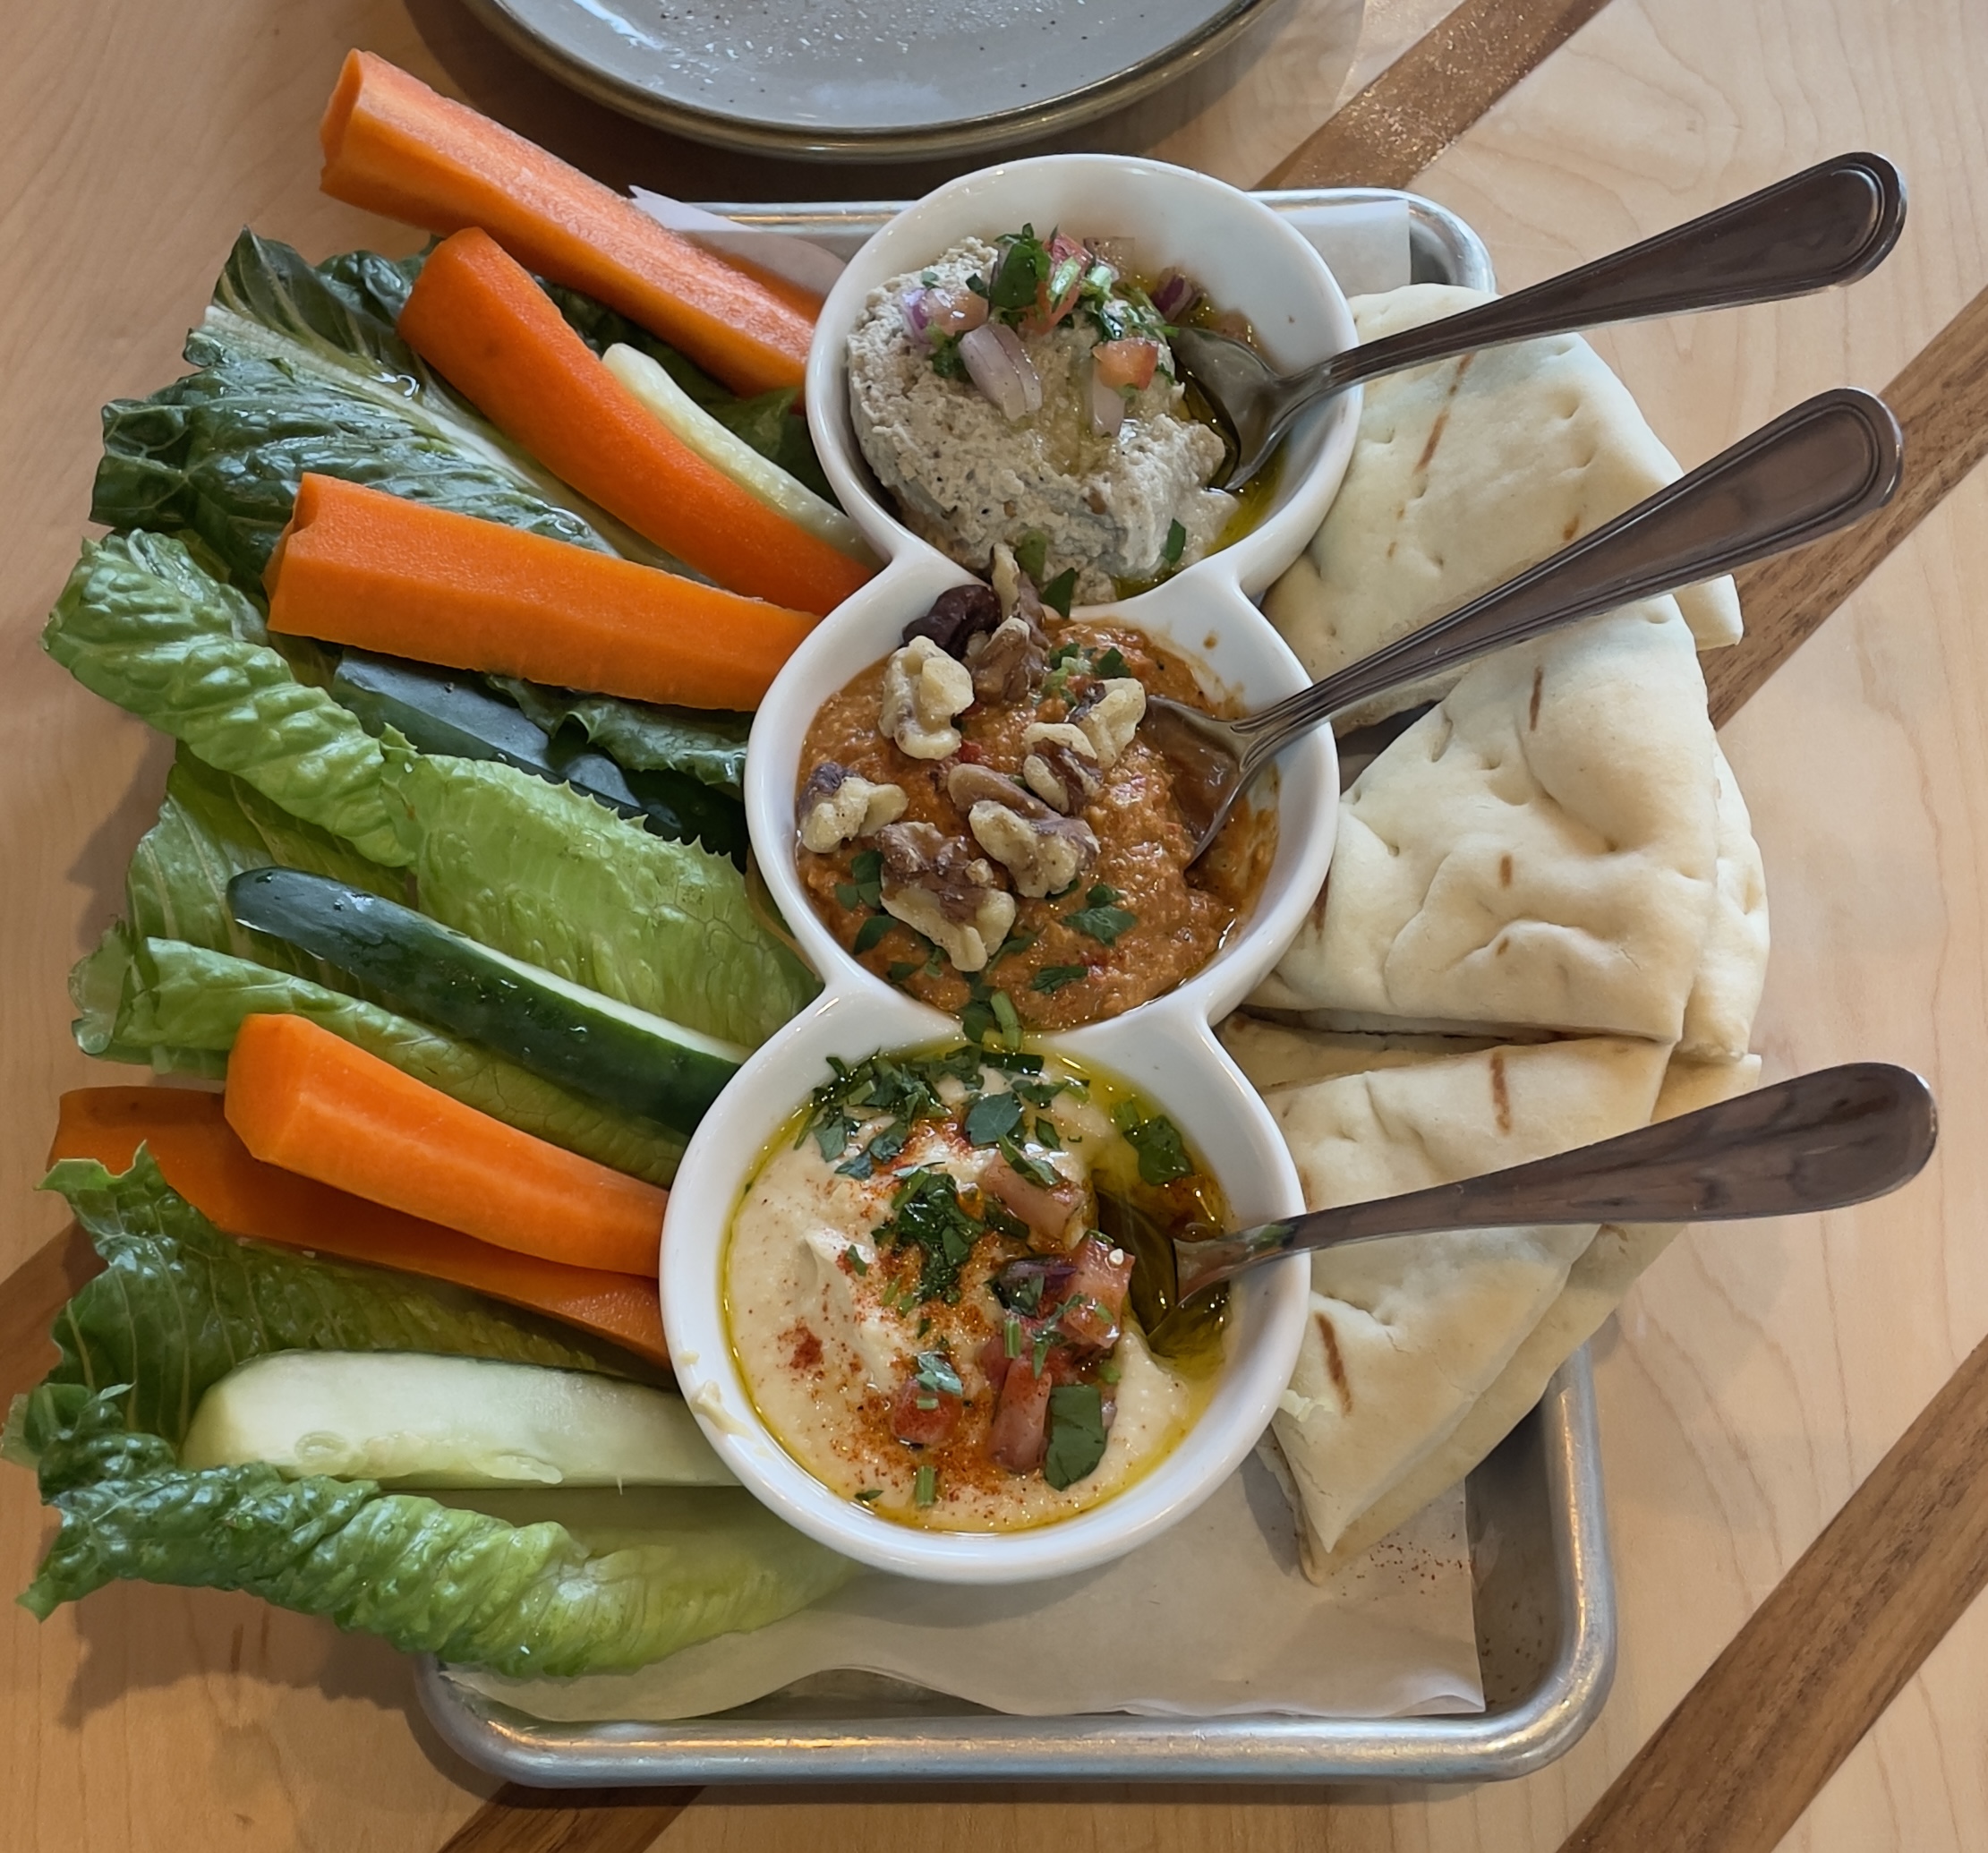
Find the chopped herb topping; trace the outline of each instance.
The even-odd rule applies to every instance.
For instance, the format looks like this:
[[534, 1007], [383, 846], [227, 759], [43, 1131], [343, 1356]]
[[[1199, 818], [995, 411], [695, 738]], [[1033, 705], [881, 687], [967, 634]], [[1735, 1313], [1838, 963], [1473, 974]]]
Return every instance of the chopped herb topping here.
[[1036, 307], [1039, 287], [1050, 279], [1051, 261], [1048, 247], [1035, 234], [1032, 224], [1025, 224], [1020, 233], [1007, 235], [1000, 240], [991, 278], [988, 281], [987, 298], [992, 312], [1011, 321]]
[[1016, 544], [1013, 550], [1018, 567], [1034, 582], [1039, 585], [1046, 572], [1047, 536], [1037, 531], [1023, 536]]
[[1004, 990], [995, 990], [989, 1000], [993, 1014], [999, 1026], [1004, 1045], [1011, 1051], [1019, 1049], [1022, 1033], [1020, 1020], [1011, 1001]]
[[955, 1178], [945, 1170], [922, 1167], [907, 1174], [892, 1195], [890, 1217], [875, 1232], [879, 1240], [896, 1247], [914, 1246], [922, 1252], [922, 1267], [914, 1300], [958, 1300], [960, 1272], [976, 1242], [993, 1225], [971, 1214], [960, 1200]]
[[1054, 1151], [1062, 1149], [1062, 1136], [1054, 1121], [1046, 1114], [1039, 1114], [1031, 1118], [1028, 1136], [1037, 1144], [1045, 1149]]
[[1098, 677], [1108, 679], [1123, 679], [1131, 676], [1132, 672], [1117, 646], [1111, 646], [1095, 660], [1094, 670]]
[[851, 858], [850, 873], [857, 898], [862, 904], [874, 908], [881, 907], [881, 901], [882, 852], [874, 849], [858, 851]]
[[1182, 1135], [1172, 1121], [1162, 1114], [1144, 1120], [1130, 1103], [1124, 1103], [1113, 1113], [1114, 1124], [1138, 1155], [1140, 1178], [1145, 1183], [1156, 1188], [1193, 1174], [1195, 1168], [1185, 1149]]
[[1187, 538], [1187, 533], [1182, 522], [1175, 518], [1171, 524], [1162, 552], [1163, 560], [1169, 566], [1176, 565], [1182, 556]]
[[1129, 910], [1111, 903], [1097, 904], [1095, 898], [1100, 890], [1095, 888], [1091, 891], [1093, 903], [1065, 916], [1065, 923], [1072, 929], [1109, 947], [1114, 945], [1119, 937], [1138, 924], [1138, 917]]
[[871, 915], [863, 921], [852, 942], [852, 952], [859, 955], [871, 950], [899, 924], [889, 913], [878, 912]]
[[1051, 995], [1070, 985], [1088, 978], [1090, 968], [1081, 963], [1041, 967], [1031, 980], [1031, 989], [1041, 995]]
[[1061, 1490], [1092, 1473], [1103, 1458], [1106, 1445], [1100, 1390], [1093, 1384], [1061, 1386], [1052, 1390], [1049, 1401], [1047, 1448], [1043, 1464], [1044, 1479], [1052, 1488]]
[[963, 1385], [951, 1361], [941, 1351], [928, 1351], [917, 1354], [914, 1380], [919, 1389], [934, 1396], [946, 1395], [964, 1396]]
[[853, 1272], [859, 1276], [866, 1276], [868, 1269], [868, 1264], [859, 1251], [852, 1245], [845, 1246], [842, 1257], [849, 1264]]
[[1053, 1167], [1028, 1154], [1011, 1137], [998, 1140], [998, 1150], [1012, 1169], [1028, 1182], [1044, 1190], [1054, 1189], [1062, 1180]]
[[937, 1497], [937, 1470], [930, 1464], [919, 1466], [915, 1475], [913, 1498], [915, 1505], [926, 1508], [934, 1504]]
[[[1011, 1312], [1004, 1319], [1003, 1330], [1003, 1355], [1011, 1360], [1020, 1356], [1022, 1336], [1022, 1329], [1020, 1319]], [[1039, 1277], [1037, 1290], [1039, 1297]]]
[[933, 371], [941, 377], [963, 381], [970, 378], [964, 360], [960, 352], [960, 335], [949, 333], [934, 336], [931, 340], [930, 359]]
[[882, 1488], [869, 1487], [857, 1490], [853, 1496], [856, 1500], [866, 1504], [874, 1502], [882, 1498]]
[[1038, 588], [1042, 603], [1065, 619], [1069, 619], [1077, 580], [1076, 568], [1066, 568]]
[[1014, 1131], [1020, 1123], [1024, 1103], [1016, 1093], [1010, 1091], [985, 1093], [974, 1102], [965, 1116], [964, 1128], [968, 1141], [977, 1147], [992, 1147]]

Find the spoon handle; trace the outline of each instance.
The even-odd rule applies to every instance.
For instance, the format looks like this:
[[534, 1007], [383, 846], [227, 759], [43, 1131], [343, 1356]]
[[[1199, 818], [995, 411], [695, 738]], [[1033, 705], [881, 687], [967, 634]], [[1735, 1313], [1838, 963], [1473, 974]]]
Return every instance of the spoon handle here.
[[1902, 228], [1906, 209], [1903, 179], [1890, 160], [1871, 152], [1840, 155], [1694, 220], [1506, 298], [1343, 352], [1317, 369], [1318, 392], [1332, 392], [1378, 375], [1501, 343], [1646, 318], [1779, 300], [1857, 279], [1889, 254]]
[[1922, 1078], [1902, 1067], [1870, 1062], [1829, 1068], [1622, 1136], [1520, 1166], [1412, 1193], [1310, 1213], [1210, 1241], [1175, 1243], [1181, 1300], [1251, 1265], [1277, 1256], [1403, 1234], [1539, 1225], [1724, 1220], [1805, 1213], [1850, 1205], [1888, 1192], [1913, 1178], [1930, 1157], [1937, 1137], [1933, 1097]]
[[1899, 482], [1903, 443], [1896, 420], [1881, 399], [1846, 387], [1808, 400], [1560, 552], [1448, 615], [1389, 643], [1335, 676], [1231, 724], [1250, 741], [1241, 764], [1245, 781], [1296, 735], [1326, 717], [1390, 688], [1421, 680], [1487, 653], [1819, 538], [1885, 505]]

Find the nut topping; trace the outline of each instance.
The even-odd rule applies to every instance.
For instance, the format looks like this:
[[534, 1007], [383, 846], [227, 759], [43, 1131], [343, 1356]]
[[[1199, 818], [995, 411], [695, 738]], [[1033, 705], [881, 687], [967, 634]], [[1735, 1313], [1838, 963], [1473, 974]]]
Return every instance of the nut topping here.
[[992, 704], [1015, 706], [1028, 700], [1043, 673], [1046, 661], [1042, 637], [1023, 617], [1008, 617], [984, 640], [977, 638], [966, 646], [976, 699]]
[[873, 782], [830, 760], [815, 766], [803, 788], [798, 805], [798, 833], [803, 847], [818, 853], [827, 854], [853, 838], [867, 835], [901, 817], [908, 805], [906, 792], [895, 784]]
[[1026, 752], [1021, 775], [1031, 790], [1055, 810], [1069, 815], [1079, 812], [1102, 788], [1103, 781], [1095, 747], [1081, 727], [1065, 722], [1035, 722], [1025, 728], [1022, 738]]
[[949, 588], [939, 594], [927, 613], [906, 625], [902, 639], [907, 645], [920, 636], [930, 639], [949, 655], [964, 661], [971, 639], [994, 630], [1005, 616], [1005, 607], [991, 587], [977, 582]]
[[1101, 769], [1112, 768], [1130, 743], [1146, 711], [1145, 688], [1136, 678], [1122, 677], [1105, 680], [1097, 697], [1071, 717], [1090, 740]]
[[971, 806], [968, 823], [978, 844], [1007, 868], [1017, 892], [1028, 898], [1040, 898], [1067, 890], [1096, 864], [1099, 850], [1097, 838], [1083, 820], [1056, 816], [1027, 793], [1017, 793], [1042, 815], [1027, 815], [1005, 803], [985, 798]]
[[957, 969], [965, 973], [982, 969], [1005, 937], [1016, 914], [1014, 895], [997, 886], [995, 870], [962, 839], [945, 836], [936, 826], [923, 823], [894, 823], [879, 831], [876, 841], [883, 858], [881, 890], [884, 910], [938, 944]]
[[927, 637], [920, 635], [892, 654], [884, 675], [878, 722], [879, 731], [892, 739], [903, 752], [914, 758], [934, 760], [945, 759], [959, 749], [962, 736], [949, 722], [974, 701], [973, 678], [967, 668]]

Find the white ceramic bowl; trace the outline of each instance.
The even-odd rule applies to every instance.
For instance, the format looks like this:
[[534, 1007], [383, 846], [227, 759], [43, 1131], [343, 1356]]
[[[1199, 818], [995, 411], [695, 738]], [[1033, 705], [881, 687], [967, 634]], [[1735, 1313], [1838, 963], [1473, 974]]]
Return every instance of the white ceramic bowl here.
[[[1267, 1425], [1294, 1365], [1306, 1313], [1308, 1268], [1302, 1259], [1255, 1270], [1233, 1292], [1228, 1356], [1209, 1404], [1190, 1434], [1145, 1477], [1091, 1510], [1031, 1530], [984, 1533], [917, 1532], [830, 1492], [791, 1457], [761, 1422], [733, 1357], [723, 1311], [722, 1259], [731, 1217], [772, 1137], [826, 1075], [830, 1054], [849, 1061], [958, 1034], [957, 1023], [876, 978], [843, 951], [810, 906], [795, 869], [795, 800], [802, 742], [820, 702], [901, 642], [902, 627], [967, 574], [899, 523], [866, 471], [849, 425], [844, 345], [871, 289], [971, 234], [993, 235], [1024, 222], [1139, 241], [1142, 266], [1174, 265], [1203, 279], [1218, 303], [1247, 313], [1273, 361], [1294, 368], [1351, 345], [1356, 337], [1344, 300], [1318, 255], [1278, 217], [1221, 182], [1156, 163], [1103, 156], [1062, 156], [999, 167], [951, 184], [900, 214], [860, 252], [824, 304], [807, 371], [807, 414], [824, 466], [843, 504], [885, 561], [884, 570], [820, 625], [779, 677], [757, 715], [748, 750], [745, 799], [755, 856], [778, 907], [825, 985], [821, 998], [756, 1053], [696, 1130], [671, 1193], [661, 1250], [665, 1328], [679, 1381], [706, 1433], [741, 1481], [800, 1529], [857, 1560], [925, 1579], [994, 1584], [1070, 1573], [1120, 1556], [1194, 1508], [1241, 1462]], [[1269, 1113], [1216, 1043], [1209, 1025], [1233, 1008], [1283, 953], [1325, 879], [1337, 816], [1337, 766], [1327, 731], [1289, 751], [1279, 766], [1277, 850], [1257, 905], [1208, 965], [1171, 992], [1110, 1020], [1041, 1040], [1134, 1082], [1183, 1128], [1244, 1225], [1302, 1208], [1295, 1169]], [[1198, 665], [1208, 696], [1257, 707], [1306, 685], [1305, 672], [1251, 601], [1295, 559], [1321, 521], [1351, 456], [1359, 398], [1352, 394], [1308, 415], [1293, 435], [1274, 505], [1253, 533], [1146, 593], [1088, 613], [1145, 628]]]

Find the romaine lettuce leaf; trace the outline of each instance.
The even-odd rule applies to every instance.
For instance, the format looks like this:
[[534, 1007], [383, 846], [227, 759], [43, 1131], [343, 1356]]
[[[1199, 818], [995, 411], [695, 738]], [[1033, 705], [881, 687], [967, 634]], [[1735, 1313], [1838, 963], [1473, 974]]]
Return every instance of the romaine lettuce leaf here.
[[299, 680], [286, 658], [270, 645], [259, 612], [241, 593], [208, 570], [187, 546], [170, 537], [138, 532], [89, 542], [43, 632], [44, 648], [86, 687], [184, 742], [207, 764], [239, 776], [291, 814], [343, 838], [374, 862], [398, 867], [412, 858], [388, 801], [382, 776], [388, 756], [405, 748], [393, 738], [377, 742], [326, 692]]
[[455, 394], [398, 337], [392, 323], [408, 280], [408, 267], [362, 252], [315, 270], [289, 247], [242, 233], [201, 325], [188, 337], [185, 357], [200, 370], [145, 400], [115, 402], [104, 411], [106, 452], [97, 476], [91, 517], [113, 526], [198, 534], [217, 551], [238, 587], [260, 598], [263, 569], [307, 469], [659, 566], [670, 558], [559, 481]]
[[491, 679], [534, 722], [554, 738], [574, 734], [616, 761], [626, 771], [669, 772], [687, 775], [735, 798], [741, 796], [746, 749], [753, 718], [749, 713], [687, 709], [644, 704], [618, 697], [548, 687], [512, 679]]
[[417, 755], [395, 762], [387, 784], [411, 822], [421, 910], [487, 945], [706, 1034], [753, 1046], [798, 1012], [819, 986], [814, 976], [754, 915], [740, 871], [722, 858], [650, 834], [578, 793], [493, 763]]
[[72, 974], [71, 994], [81, 1013], [73, 1033], [85, 1053], [115, 1060], [148, 1063], [158, 1071], [220, 1075], [243, 1020], [257, 1012], [301, 1014], [461, 1102], [603, 1165], [665, 1186], [673, 1180], [686, 1142], [682, 1133], [571, 1091], [482, 1047], [363, 1000], [221, 951], [173, 940], [139, 937], [120, 922]]
[[[54, 1166], [43, 1186], [63, 1195], [107, 1267], [65, 1305], [51, 1333], [61, 1354], [44, 1388], [97, 1393], [115, 1386], [121, 1423], [178, 1445], [204, 1391], [248, 1358], [283, 1350], [419, 1351], [630, 1374], [619, 1353], [581, 1335], [440, 1283], [322, 1259], [226, 1235], [167, 1186], [149, 1154], [141, 1151], [130, 1170], [115, 1175], [94, 1160], [71, 1159]], [[38, 1455], [50, 1444], [52, 1422], [80, 1405], [59, 1396], [21, 1425], [30, 1447]]]
[[63, 1526], [21, 1603], [40, 1618], [119, 1577], [236, 1590], [381, 1635], [395, 1645], [517, 1674], [565, 1675], [635, 1666], [712, 1635], [764, 1625], [816, 1600], [849, 1575], [851, 1566], [779, 1522], [746, 1492], [727, 1489], [465, 1493], [436, 1499], [321, 1476], [291, 1482], [263, 1464], [186, 1472], [175, 1454], [204, 1391], [248, 1358], [283, 1349], [413, 1350], [620, 1372], [619, 1359], [520, 1313], [436, 1283], [318, 1260], [223, 1235], [168, 1189], [147, 1155], [121, 1178], [88, 1161], [70, 1161], [50, 1174], [109, 1266], [65, 1307], [54, 1329], [61, 1361], [9, 1418], [10, 1455], [37, 1467], [43, 1498], [60, 1510]]
[[[265, 1464], [183, 1472], [162, 1439], [124, 1432], [111, 1397], [77, 1410], [42, 1454], [46, 1494], [62, 1513], [62, 1528], [21, 1603], [40, 1618], [116, 1578], [244, 1590], [280, 1605], [379, 1635], [398, 1647], [514, 1675], [562, 1676], [634, 1668], [714, 1635], [763, 1627], [817, 1600], [847, 1578], [852, 1566], [782, 1524], [740, 1489], [658, 1489], [603, 1498], [581, 1492], [530, 1496], [536, 1520], [516, 1524], [467, 1504], [505, 1504], [508, 1495], [463, 1496], [461, 1504], [318, 1476], [290, 1482]], [[626, 1508], [590, 1540], [587, 1524], [615, 1506]], [[570, 1500], [579, 1521], [571, 1530], [556, 1518]]]

